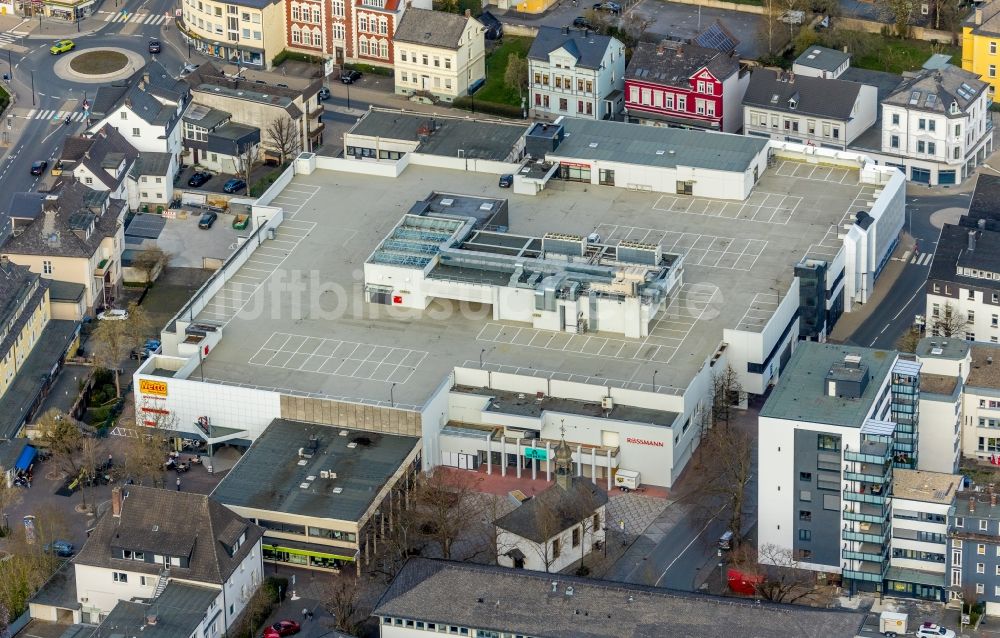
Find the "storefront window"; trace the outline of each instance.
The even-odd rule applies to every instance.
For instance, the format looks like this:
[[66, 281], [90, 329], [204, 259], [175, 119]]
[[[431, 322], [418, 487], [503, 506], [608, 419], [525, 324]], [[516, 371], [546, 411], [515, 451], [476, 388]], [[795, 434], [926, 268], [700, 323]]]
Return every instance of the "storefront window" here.
[[589, 165], [561, 164], [559, 172], [560, 178], [565, 180], [591, 183], [591, 169]]

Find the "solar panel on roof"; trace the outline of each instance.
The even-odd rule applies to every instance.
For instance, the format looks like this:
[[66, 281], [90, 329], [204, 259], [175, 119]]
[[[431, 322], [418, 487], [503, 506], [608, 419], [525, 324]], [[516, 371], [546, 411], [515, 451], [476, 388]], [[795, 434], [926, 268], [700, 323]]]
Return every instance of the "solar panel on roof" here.
[[718, 23], [714, 23], [695, 37], [694, 43], [700, 46], [714, 49], [726, 52], [731, 51], [736, 48], [738, 42], [732, 38], [720, 27]]

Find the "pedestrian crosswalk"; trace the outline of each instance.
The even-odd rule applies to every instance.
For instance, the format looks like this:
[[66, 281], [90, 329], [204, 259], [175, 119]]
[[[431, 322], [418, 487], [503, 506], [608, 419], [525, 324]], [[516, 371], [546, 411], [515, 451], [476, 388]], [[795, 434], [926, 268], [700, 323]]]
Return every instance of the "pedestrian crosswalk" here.
[[72, 122], [81, 122], [85, 120], [85, 113], [82, 111], [69, 111], [37, 109], [33, 109], [23, 116], [25, 119], [44, 120], [64, 120], [68, 115]]
[[910, 259], [910, 263], [911, 263], [923, 266], [929, 265], [933, 257], [933, 253], [920, 253], [915, 255]]
[[108, 14], [105, 18], [104, 22], [121, 23], [138, 23], [150, 25], [158, 25], [162, 24], [167, 20], [166, 16], [161, 14], [139, 13], [127, 11], [121, 11]]
[[0, 48], [6, 47], [15, 43], [19, 39], [20, 35], [8, 32], [0, 32]]

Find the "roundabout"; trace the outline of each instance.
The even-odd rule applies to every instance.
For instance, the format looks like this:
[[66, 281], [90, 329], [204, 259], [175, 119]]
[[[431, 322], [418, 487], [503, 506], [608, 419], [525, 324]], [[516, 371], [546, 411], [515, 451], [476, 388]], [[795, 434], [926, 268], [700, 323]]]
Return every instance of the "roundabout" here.
[[100, 47], [74, 51], [60, 57], [54, 64], [52, 69], [55, 75], [65, 81], [77, 83], [104, 83], [129, 77], [144, 66], [146, 61], [142, 55], [128, 49], [117, 47]]

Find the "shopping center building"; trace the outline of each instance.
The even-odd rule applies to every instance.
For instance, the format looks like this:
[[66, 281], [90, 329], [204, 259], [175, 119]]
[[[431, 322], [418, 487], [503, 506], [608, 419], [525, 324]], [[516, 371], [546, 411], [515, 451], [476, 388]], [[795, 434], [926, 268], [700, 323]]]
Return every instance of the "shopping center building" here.
[[[663, 190], [678, 167], [665, 166], [656, 148], [669, 142], [670, 129], [647, 129], [649, 148], [628, 139], [615, 161], [635, 164], [649, 151], [645, 177], [655, 188], [639, 189], [560, 179], [557, 169], [533, 195], [498, 188], [498, 173], [537, 174], [539, 163], [559, 167], [562, 159], [547, 160], [529, 139], [514, 161], [498, 148], [488, 160], [423, 152], [443, 128], [428, 125], [414, 147], [380, 160], [380, 153], [334, 159], [305, 153], [254, 206], [252, 231], [230, 258], [162, 331], [163, 353], [144, 362], [135, 375], [138, 420], [189, 432], [215, 443], [258, 440], [276, 418], [419, 439], [422, 469], [445, 466], [552, 481], [552, 451], [562, 432], [573, 450], [574, 472], [610, 487], [617, 469], [638, 471], [644, 484], [670, 487], [692, 454], [707, 410], [713, 374], [731, 365], [746, 393], [760, 394], [776, 381], [799, 339], [823, 340], [839, 315], [868, 300], [881, 264], [887, 262], [904, 219], [902, 175], [849, 153], [767, 142], [766, 164], [745, 200], [725, 200]], [[586, 138], [574, 141], [575, 163], [589, 162], [595, 180], [614, 152], [612, 129], [596, 130], [601, 156], [586, 158]], [[489, 145], [489, 140], [455, 140], [451, 146]], [[712, 141], [746, 149], [741, 139]], [[683, 162], [688, 149], [677, 147], [673, 155]], [[691, 149], [701, 163], [711, 154]], [[747, 171], [728, 154], [726, 164]], [[571, 134], [584, 136], [596, 122]]]

